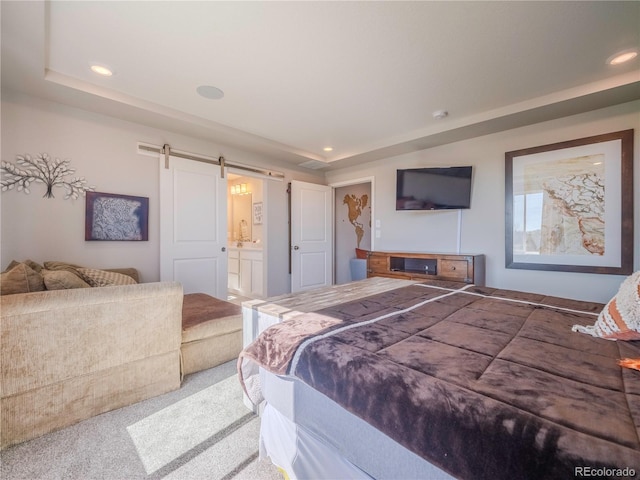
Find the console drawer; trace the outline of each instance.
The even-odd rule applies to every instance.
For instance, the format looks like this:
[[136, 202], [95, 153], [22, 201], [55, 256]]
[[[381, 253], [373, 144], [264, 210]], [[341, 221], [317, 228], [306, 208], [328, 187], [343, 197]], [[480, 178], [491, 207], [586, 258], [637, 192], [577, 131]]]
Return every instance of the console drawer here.
[[441, 259], [440, 264], [440, 269], [438, 273], [439, 276], [445, 278], [453, 280], [461, 281], [465, 281], [468, 277], [468, 262], [465, 260]]

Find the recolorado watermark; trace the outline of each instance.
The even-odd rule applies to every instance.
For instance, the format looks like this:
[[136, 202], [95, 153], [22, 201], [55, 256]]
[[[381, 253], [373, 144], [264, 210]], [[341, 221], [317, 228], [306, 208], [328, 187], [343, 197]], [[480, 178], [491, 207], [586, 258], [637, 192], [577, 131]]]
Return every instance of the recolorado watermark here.
[[636, 473], [635, 469], [630, 467], [620, 468], [602, 467], [580, 466], [576, 466], [574, 469], [574, 473], [575, 477], [635, 477]]

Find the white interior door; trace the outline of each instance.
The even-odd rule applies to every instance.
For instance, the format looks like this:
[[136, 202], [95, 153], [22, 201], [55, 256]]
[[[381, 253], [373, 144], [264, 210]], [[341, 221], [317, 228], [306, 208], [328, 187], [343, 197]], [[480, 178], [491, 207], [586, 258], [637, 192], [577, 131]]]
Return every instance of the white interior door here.
[[291, 291], [294, 292], [331, 285], [333, 281], [332, 234], [332, 187], [296, 181], [292, 181], [291, 188], [291, 223], [292, 241], [291, 264], [292, 268], [291, 279]]
[[227, 255], [226, 251], [227, 207], [226, 179], [221, 178], [220, 167], [216, 165], [174, 157], [169, 157], [169, 168], [165, 168], [164, 156], [160, 161], [160, 276], [162, 281], [178, 281], [182, 283], [185, 293], [205, 293], [221, 299], [227, 299]]

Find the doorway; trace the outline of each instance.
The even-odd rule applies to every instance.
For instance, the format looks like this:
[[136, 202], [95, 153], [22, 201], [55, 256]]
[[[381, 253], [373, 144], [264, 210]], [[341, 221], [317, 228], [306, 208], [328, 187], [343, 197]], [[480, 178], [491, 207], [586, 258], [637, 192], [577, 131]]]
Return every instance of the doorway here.
[[227, 193], [227, 240], [228, 262], [228, 284], [229, 300], [237, 302], [250, 299], [266, 297], [265, 278], [265, 255], [266, 249], [264, 216], [264, 181], [259, 178], [228, 172]]
[[335, 239], [335, 284], [341, 284], [366, 277], [366, 261], [356, 261], [356, 249], [372, 250], [372, 179], [365, 179], [350, 184], [338, 186], [334, 185]]

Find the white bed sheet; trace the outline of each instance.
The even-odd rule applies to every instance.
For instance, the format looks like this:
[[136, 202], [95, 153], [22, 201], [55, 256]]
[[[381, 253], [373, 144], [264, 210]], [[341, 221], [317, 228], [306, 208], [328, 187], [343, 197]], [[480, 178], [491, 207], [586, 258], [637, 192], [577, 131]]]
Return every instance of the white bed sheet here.
[[344, 409], [330, 399], [293, 377], [275, 375], [261, 368], [260, 377], [266, 405], [262, 413], [260, 443], [260, 457], [268, 457], [288, 474], [291, 480], [304, 479], [316, 480], [359, 479], [404, 479], [453, 480], [452, 476], [418, 456], [367, 423]]

